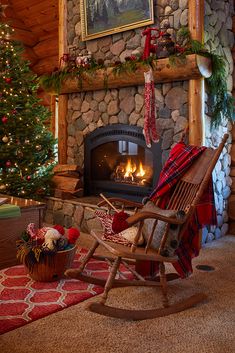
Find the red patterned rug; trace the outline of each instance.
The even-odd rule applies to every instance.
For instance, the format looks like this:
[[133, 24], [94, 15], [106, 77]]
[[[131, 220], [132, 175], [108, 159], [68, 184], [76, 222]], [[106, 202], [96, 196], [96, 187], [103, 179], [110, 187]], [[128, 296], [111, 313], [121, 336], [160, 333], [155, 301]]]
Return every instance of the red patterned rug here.
[[[0, 271], [0, 334], [4, 333], [65, 308], [83, 301], [102, 292], [103, 288], [99, 286], [71, 279], [63, 279], [53, 282], [35, 282], [27, 274], [23, 265], [6, 268]], [[86, 267], [87, 274], [94, 274], [99, 277], [106, 278], [109, 271], [108, 265], [104, 262], [92, 259]], [[78, 267], [82, 257], [86, 254], [86, 250], [79, 248], [76, 253], [73, 265], [74, 268]]]

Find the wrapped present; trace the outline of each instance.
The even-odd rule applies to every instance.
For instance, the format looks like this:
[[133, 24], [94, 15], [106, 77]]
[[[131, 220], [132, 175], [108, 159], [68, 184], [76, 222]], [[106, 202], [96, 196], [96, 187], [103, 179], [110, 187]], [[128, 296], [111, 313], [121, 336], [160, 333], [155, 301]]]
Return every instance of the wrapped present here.
[[20, 217], [21, 214], [20, 207], [15, 205], [7, 204], [4, 204], [0, 205], [0, 219]]

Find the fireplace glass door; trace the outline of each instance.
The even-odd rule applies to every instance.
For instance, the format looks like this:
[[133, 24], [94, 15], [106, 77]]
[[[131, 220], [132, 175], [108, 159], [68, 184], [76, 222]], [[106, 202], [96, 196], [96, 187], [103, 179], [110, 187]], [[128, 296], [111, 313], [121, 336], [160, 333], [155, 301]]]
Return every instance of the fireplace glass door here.
[[[142, 131], [137, 127], [131, 127], [132, 131], [132, 135], [122, 134], [124, 128], [122, 124], [120, 134], [114, 133], [109, 133], [105, 137], [103, 129], [109, 128], [97, 129], [96, 134], [100, 132], [101, 136], [90, 144], [90, 148], [85, 144], [85, 186], [86, 194], [92, 194], [97, 195], [101, 192], [109, 196], [119, 196], [131, 199], [139, 200], [150, 193], [155, 185], [161, 169], [161, 158], [157, 152], [160, 149], [147, 148], [143, 139]], [[133, 130], [136, 132], [134, 135]], [[127, 131], [129, 131], [129, 125]]]

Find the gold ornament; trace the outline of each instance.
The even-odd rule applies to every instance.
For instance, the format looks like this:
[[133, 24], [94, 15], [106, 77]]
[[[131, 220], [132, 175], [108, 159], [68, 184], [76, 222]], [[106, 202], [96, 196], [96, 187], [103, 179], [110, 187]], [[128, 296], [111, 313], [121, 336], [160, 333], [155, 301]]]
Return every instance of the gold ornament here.
[[6, 143], [9, 141], [9, 138], [5, 135], [2, 139], [3, 142]]

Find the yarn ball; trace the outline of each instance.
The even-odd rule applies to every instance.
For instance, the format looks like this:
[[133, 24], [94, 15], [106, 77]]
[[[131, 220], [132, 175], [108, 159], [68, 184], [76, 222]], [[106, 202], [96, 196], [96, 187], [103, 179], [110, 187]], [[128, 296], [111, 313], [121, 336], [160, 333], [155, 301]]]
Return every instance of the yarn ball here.
[[122, 211], [115, 213], [113, 217], [112, 228], [112, 229], [114, 233], [118, 233], [128, 228], [129, 226], [126, 220], [129, 216], [130, 215], [124, 212], [125, 211]]
[[76, 241], [80, 235], [80, 233], [78, 229], [74, 228], [70, 228], [70, 230], [69, 228], [67, 234], [68, 242], [71, 244], [75, 244]]
[[65, 230], [64, 227], [58, 224], [56, 225], [54, 225], [53, 228], [57, 230], [61, 235], [64, 235], [65, 234]]
[[61, 236], [57, 241], [56, 246], [58, 251], [63, 250], [65, 249], [68, 244], [68, 240], [67, 237], [63, 236]]

